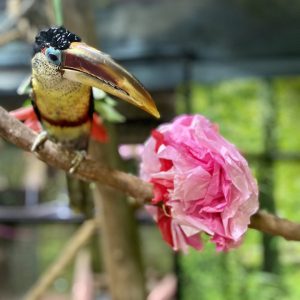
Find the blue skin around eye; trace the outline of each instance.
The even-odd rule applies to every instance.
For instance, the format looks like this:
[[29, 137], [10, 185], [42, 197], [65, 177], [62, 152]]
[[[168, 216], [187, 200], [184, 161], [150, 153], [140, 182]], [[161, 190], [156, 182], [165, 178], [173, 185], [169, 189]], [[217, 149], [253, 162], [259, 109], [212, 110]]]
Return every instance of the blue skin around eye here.
[[61, 51], [52, 47], [48, 47], [50, 48], [47, 48], [45, 53], [47, 58], [49, 62], [58, 66], [61, 64]]

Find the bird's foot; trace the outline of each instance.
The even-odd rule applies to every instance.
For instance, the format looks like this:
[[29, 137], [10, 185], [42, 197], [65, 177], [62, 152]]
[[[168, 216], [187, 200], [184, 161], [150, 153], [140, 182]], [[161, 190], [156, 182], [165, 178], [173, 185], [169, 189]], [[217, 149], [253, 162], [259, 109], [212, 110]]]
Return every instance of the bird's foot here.
[[86, 151], [76, 151], [75, 154], [75, 156], [71, 162], [71, 166], [68, 172], [71, 174], [75, 173], [75, 172], [83, 160], [85, 159], [87, 155]]
[[34, 152], [38, 149], [38, 147], [42, 145], [48, 138], [48, 135], [46, 131], [41, 131], [37, 136], [33, 143], [31, 147], [31, 151]]

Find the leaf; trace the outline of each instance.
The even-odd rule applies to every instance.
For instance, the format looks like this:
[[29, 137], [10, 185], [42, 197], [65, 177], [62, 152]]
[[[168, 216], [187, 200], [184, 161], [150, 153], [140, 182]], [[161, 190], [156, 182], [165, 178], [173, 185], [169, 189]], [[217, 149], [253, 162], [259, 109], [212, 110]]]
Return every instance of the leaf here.
[[24, 79], [21, 83], [17, 90], [17, 94], [20, 95], [30, 94], [32, 90], [31, 83], [31, 75], [30, 75]]
[[116, 110], [111, 104], [107, 103], [104, 101], [95, 101], [95, 110], [101, 117], [104, 120], [115, 123], [122, 123], [126, 121], [125, 117]]
[[103, 99], [108, 95], [105, 92], [97, 88], [94, 87], [92, 88], [93, 96], [95, 100]]
[[22, 107], [28, 107], [32, 105], [32, 99], [28, 98], [29, 99], [26, 99], [23, 103]]
[[94, 105], [95, 111], [103, 118], [101, 119], [114, 123], [122, 123], [126, 120], [124, 116], [118, 112], [115, 108], [117, 105], [117, 101], [112, 98], [102, 90], [93, 87]]

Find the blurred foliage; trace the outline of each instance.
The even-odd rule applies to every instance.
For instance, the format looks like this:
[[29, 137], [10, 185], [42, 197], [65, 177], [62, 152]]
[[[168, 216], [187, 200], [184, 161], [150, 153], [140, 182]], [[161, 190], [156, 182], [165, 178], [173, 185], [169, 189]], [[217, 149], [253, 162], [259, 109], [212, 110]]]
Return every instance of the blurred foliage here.
[[[148, 276], [156, 278], [156, 279], [162, 277], [162, 275], [172, 272], [173, 264], [173, 252], [166, 244], [162, 239], [160, 233], [155, 226], [142, 226], [140, 229], [140, 235], [142, 254], [144, 262], [145, 269]], [[158, 259], [162, 257], [164, 259]]]
[[[227, 137], [243, 151], [247, 151], [253, 153], [258, 153], [263, 151], [263, 138], [262, 134], [263, 110], [261, 99], [263, 95], [264, 87], [264, 82], [255, 78], [250, 80], [236, 80], [221, 82], [214, 85], [191, 85], [192, 93], [191, 100], [192, 112], [203, 114], [214, 122], [219, 124], [221, 133]], [[177, 112], [184, 112], [185, 103], [186, 99], [179, 88], [177, 107]]]
[[116, 108], [117, 104], [117, 100], [114, 99], [104, 92], [103, 91], [96, 88], [93, 88], [94, 106], [94, 110], [100, 115], [102, 120], [106, 121], [109, 123], [122, 123], [126, 121], [126, 119], [121, 113], [120, 114]]
[[290, 78], [279, 79], [274, 82], [277, 101], [278, 113], [278, 125], [277, 130], [278, 146], [280, 150], [284, 151], [295, 152], [300, 151], [300, 140], [299, 136], [300, 120], [300, 106], [299, 102], [300, 96], [300, 77]]
[[183, 271], [182, 292], [182, 299], [196, 300], [197, 299], [205, 300], [214, 299], [218, 300], [225, 299], [235, 300], [242, 299], [283, 299], [284, 292], [283, 283], [278, 275], [263, 272], [259, 270], [260, 264], [260, 234], [254, 231], [249, 231], [246, 237], [243, 246], [239, 249], [224, 253], [217, 253], [212, 244], [207, 244], [204, 251], [200, 253], [192, 249], [188, 255], [182, 257], [181, 262], [181, 267]]
[[66, 184], [66, 173], [60, 170], [55, 170], [52, 168], [48, 168], [47, 181], [47, 183], [41, 193], [41, 197], [40, 198], [41, 202], [44, 202], [55, 201], [59, 203], [68, 203], [69, 200], [68, 200]]
[[4, 190], [10, 188], [15, 188], [17, 189], [22, 187], [23, 177], [23, 171], [25, 167], [24, 153], [22, 152], [16, 147], [12, 145], [9, 145], [2, 140], [0, 142], [1, 155], [0, 166], [0, 190]]
[[283, 162], [277, 162], [275, 166], [275, 193], [278, 210], [281, 216], [293, 220], [299, 220], [300, 202], [300, 163], [293, 161], [285, 161]]
[[[59, 255], [64, 247], [66, 242], [72, 235], [75, 231], [77, 226], [73, 225], [69, 225], [62, 228], [62, 225], [58, 224], [52, 224], [50, 225], [45, 225], [40, 227], [37, 237], [38, 255], [37, 259], [38, 261], [38, 274], [43, 274], [52, 263]], [[52, 287], [56, 292], [61, 293], [65, 293], [70, 290], [72, 282], [72, 278], [73, 266], [69, 266], [59, 278], [57, 278]]]
[[[255, 174], [268, 171], [262, 169], [265, 150], [265, 144], [264, 135], [266, 131], [265, 126], [271, 126], [275, 141], [274, 148], [270, 150], [279, 152], [289, 159], [276, 161], [273, 170], [274, 174], [264, 174], [274, 178], [274, 194], [278, 215], [292, 220], [299, 221], [300, 199], [300, 161], [289, 154], [299, 152], [300, 148], [299, 130], [300, 126], [300, 77], [291, 77], [289, 78], [279, 78], [269, 81], [257, 79], [230, 80], [210, 85], [202, 85], [190, 84], [192, 113], [200, 113], [206, 116], [219, 125], [221, 133], [244, 153], [250, 156], [249, 162]], [[262, 272], [262, 235], [258, 232], [250, 230], [246, 235], [244, 243], [239, 249], [225, 253], [216, 253], [214, 246], [207, 243], [204, 251], [200, 253], [191, 249], [188, 255], [182, 255], [180, 260], [181, 274], [181, 295], [183, 300], [254, 299], [278, 299], [295, 300], [300, 298], [300, 287], [298, 283], [300, 279], [300, 244], [295, 242], [288, 242], [282, 239], [277, 239], [280, 255], [281, 271], [279, 275]], [[177, 109], [178, 113], [184, 113], [186, 106], [185, 89], [181, 86], [178, 90]], [[274, 107], [267, 107], [265, 99], [271, 95]], [[265, 124], [270, 120], [275, 120], [273, 124]], [[269, 117], [274, 112], [274, 118]]]

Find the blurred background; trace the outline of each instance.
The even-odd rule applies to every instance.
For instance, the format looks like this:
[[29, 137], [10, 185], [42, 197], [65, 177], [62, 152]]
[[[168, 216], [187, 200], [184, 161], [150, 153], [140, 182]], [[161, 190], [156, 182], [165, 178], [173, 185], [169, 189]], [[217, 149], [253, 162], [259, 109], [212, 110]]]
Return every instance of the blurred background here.
[[[282, 217], [300, 221], [300, 141], [299, 137], [300, 119], [300, 2], [296, 0], [285, 1], [277, 0], [151, 0], [63, 0], [65, 26], [91, 44], [108, 53], [138, 78], [151, 93], [163, 118], [157, 121], [126, 103], [118, 102], [117, 110], [126, 117], [126, 121], [115, 125], [116, 139], [123, 160], [120, 167], [129, 172], [138, 172], [138, 146], [147, 138], [151, 129], [181, 113], [201, 113], [220, 125], [220, 132], [237, 146], [247, 158], [259, 182], [261, 207]], [[250, 229], [241, 248], [227, 253], [217, 254], [213, 246], [207, 244], [203, 252], [190, 251], [188, 255], [175, 254], [165, 245], [157, 229], [143, 211], [138, 211], [140, 242], [148, 289], [152, 289], [160, 280], [174, 274], [177, 279], [177, 295], [164, 299], [196, 300], [273, 299], [300, 300], [300, 244], [269, 236]], [[0, 300], [20, 299], [58, 254], [67, 240], [83, 220], [81, 216], [73, 214], [68, 207], [64, 174], [41, 163], [34, 157], [1, 140], [0, 149]], [[55, 23], [53, 1], [17, 0], [0, 0], [0, 104], [9, 111], [18, 107], [29, 97], [17, 95], [16, 91], [23, 79], [29, 75], [34, 36], [41, 29]], [[72, 265], [56, 280], [44, 299], [69, 299], [77, 269]], [[92, 255], [92, 271], [97, 299], [108, 299], [106, 279], [101, 258], [96, 249]], [[92, 241], [91, 250], [99, 245]]]

